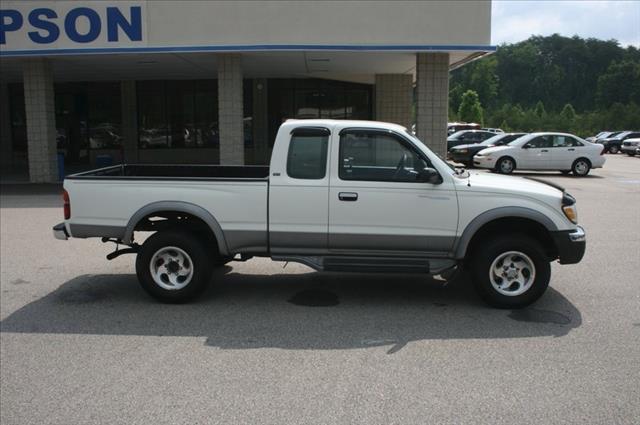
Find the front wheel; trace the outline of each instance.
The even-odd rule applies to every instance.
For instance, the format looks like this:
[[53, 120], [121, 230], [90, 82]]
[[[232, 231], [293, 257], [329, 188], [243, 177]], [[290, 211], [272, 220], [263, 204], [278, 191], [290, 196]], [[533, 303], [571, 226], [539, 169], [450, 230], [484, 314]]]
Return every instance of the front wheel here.
[[476, 289], [485, 302], [495, 307], [508, 309], [525, 307], [540, 298], [548, 286], [550, 278], [550, 263], [541, 246], [537, 241], [525, 235], [499, 236], [473, 253], [474, 258], [471, 269], [473, 281]]
[[158, 300], [170, 303], [180, 303], [193, 299], [205, 289], [211, 277], [211, 263], [206, 248], [199, 238], [187, 231], [168, 230], [155, 233], [146, 240], [136, 258], [136, 270], [139, 282], [144, 290]]
[[619, 147], [615, 145], [609, 147], [608, 152], [612, 154], [617, 154], [619, 151]]
[[496, 164], [496, 171], [497, 171], [502, 174], [508, 174], [512, 173], [515, 168], [515, 162], [513, 159], [508, 157], [504, 157], [504, 158], [499, 159]]

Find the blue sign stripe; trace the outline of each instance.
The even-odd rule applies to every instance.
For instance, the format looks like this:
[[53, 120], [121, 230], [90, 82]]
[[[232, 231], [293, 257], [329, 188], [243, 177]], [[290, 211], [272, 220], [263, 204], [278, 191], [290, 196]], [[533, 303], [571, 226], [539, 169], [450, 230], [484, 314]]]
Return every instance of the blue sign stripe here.
[[0, 50], [0, 57], [14, 57], [60, 55], [91, 54], [127, 53], [168, 53], [191, 52], [250, 52], [273, 51], [395, 51], [418, 52], [441, 51], [475, 51], [494, 52], [498, 47], [490, 45], [230, 45], [220, 46], [175, 46], [153, 47], [121, 47], [87, 48], [48, 49], [28, 50], [16, 50], [12, 51]]

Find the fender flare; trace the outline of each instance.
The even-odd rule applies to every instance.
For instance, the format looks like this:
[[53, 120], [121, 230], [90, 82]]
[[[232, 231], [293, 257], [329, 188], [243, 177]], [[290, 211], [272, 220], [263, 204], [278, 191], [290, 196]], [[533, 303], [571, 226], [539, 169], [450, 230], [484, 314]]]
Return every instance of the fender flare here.
[[481, 227], [490, 222], [502, 218], [523, 218], [532, 220], [544, 226], [549, 231], [558, 231], [557, 225], [548, 217], [539, 211], [524, 207], [498, 207], [484, 212], [476, 217], [467, 225], [462, 234], [458, 239], [454, 249], [454, 257], [457, 259], [464, 259], [468, 246], [472, 238]]
[[180, 201], [159, 201], [145, 205], [134, 213], [129, 220], [124, 233], [123, 243], [131, 243], [135, 227], [139, 221], [150, 214], [168, 211], [174, 211], [186, 213], [194, 216], [200, 219], [206, 223], [213, 233], [217, 241], [221, 255], [229, 255], [228, 246], [225, 239], [223, 231], [219, 223], [210, 212], [199, 206], [188, 202]]

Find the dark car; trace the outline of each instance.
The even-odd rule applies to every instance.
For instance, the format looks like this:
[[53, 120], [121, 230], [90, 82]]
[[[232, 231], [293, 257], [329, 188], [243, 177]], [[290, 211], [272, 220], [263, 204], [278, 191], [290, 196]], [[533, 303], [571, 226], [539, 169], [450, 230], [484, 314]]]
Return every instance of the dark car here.
[[614, 136], [611, 136], [605, 139], [599, 139], [596, 143], [601, 143], [604, 147], [605, 151], [612, 154], [616, 154], [620, 151], [623, 142], [627, 139], [632, 138], [636, 138], [640, 137], [640, 132], [634, 131], [624, 131], [618, 133]]
[[474, 144], [482, 142], [496, 135], [496, 133], [482, 130], [463, 130], [455, 133], [451, 135], [447, 138], [447, 148], [449, 151], [452, 147], [465, 144]]
[[505, 145], [522, 136], [526, 135], [526, 133], [499, 133], [501, 134], [496, 134], [480, 143], [460, 145], [453, 147], [449, 150], [447, 158], [455, 162], [462, 163], [470, 169], [473, 165], [473, 156], [484, 149], [495, 146], [500, 146]]

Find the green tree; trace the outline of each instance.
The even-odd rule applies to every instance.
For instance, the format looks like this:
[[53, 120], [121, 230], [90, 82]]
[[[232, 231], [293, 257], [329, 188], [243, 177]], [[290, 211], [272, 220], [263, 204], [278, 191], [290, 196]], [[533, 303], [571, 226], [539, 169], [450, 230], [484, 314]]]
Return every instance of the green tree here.
[[573, 107], [570, 103], [567, 103], [563, 108], [560, 114], [561, 117], [565, 120], [569, 122], [573, 122], [576, 118], [576, 113]]
[[461, 120], [467, 122], [474, 122], [483, 125], [483, 109], [480, 103], [478, 95], [475, 91], [471, 90], [467, 90], [463, 95], [458, 112], [458, 115]]
[[543, 118], [546, 116], [546, 110], [542, 101], [538, 101], [536, 104], [534, 112], [537, 117], [542, 119]]
[[627, 103], [632, 101], [640, 104], [640, 62], [636, 62], [629, 60], [618, 62], [614, 62], [610, 65], [605, 73], [598, 78], [597, 89], [597, 96], [598, 104], [603, 107], [611, 106], [614, 102], [623, 103]]

